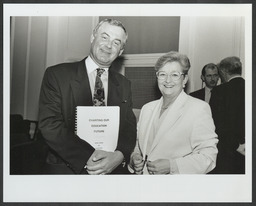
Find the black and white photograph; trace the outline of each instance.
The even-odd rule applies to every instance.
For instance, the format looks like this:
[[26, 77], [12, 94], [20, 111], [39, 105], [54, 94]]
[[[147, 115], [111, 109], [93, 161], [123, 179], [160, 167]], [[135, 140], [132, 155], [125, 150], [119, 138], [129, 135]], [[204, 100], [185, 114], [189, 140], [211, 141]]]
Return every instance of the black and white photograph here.
[[247, 203], [252, 201], [252, 4], [232, 4], [4, 4], [3, 33], [3, 149], [3, 202], [114, 202], [234, 202]]

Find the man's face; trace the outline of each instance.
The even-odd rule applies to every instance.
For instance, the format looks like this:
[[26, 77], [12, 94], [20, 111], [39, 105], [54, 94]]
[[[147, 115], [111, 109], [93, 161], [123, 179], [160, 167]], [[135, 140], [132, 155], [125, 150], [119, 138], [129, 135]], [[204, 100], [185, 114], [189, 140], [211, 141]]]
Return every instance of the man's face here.
[[90, 54], [92, 58], [99, 66], [104, 67], [109, 67], [116, 58], [122, 54], [126, 36], [124, 30], [120, 27], [112, 25], [108, 24], [110, 23], [104, 22], [100, 27], [96, 33], [94, 37], [92, 34], [91, 41], [91, 49]]
[[205, 73], [206, 74], [201, 76], [202, 79], [205, 83], [208, 88], [212, 88], [216, 86], [218, 82], [219, 78], [218, 72], [217, 68], [212, 69], [210, 68], [206, 68]]

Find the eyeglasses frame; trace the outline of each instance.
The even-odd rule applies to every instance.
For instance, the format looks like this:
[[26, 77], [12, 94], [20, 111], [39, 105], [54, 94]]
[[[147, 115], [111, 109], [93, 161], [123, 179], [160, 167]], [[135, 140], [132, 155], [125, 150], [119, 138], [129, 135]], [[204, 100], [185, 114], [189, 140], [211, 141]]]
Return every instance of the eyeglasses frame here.
[[[168, 77], [169, 75], [173, 81], [177, 81], [180, 80], [181, 76], [184, 75], [184, 76], [187, 74], [179, 72], [176, 73], [180, 73], [180, 77], [176, 80], [173, 80], [172, 76], [170, 75], [172, 74], [167, 74], [167, 73], [163, 71], [157, 71], [156, 74], [158, 80], [166, 80]], [[166, 73], [166, 75], [167, 75], [165, 79], [159, 79], [158, 73], [160, 72], [162, 72]], [[175, 73], [174, 71], [173, 73]]]

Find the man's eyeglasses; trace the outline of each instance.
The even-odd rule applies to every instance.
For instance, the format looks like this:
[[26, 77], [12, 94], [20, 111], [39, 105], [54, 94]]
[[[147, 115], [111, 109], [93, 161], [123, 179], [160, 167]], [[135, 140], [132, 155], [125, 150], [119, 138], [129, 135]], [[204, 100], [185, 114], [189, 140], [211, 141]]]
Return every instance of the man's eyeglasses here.
[[165, 73], [167, 72], [162, 71], [158, 71], [157, 73], [156, 71], [156, 75], [159, 80], [166, 80], [169, 75], [173, 81], [178, 81], [181, 77], [181, 76], [186, 74], [178, 72], [173, 72], [169, 74]]

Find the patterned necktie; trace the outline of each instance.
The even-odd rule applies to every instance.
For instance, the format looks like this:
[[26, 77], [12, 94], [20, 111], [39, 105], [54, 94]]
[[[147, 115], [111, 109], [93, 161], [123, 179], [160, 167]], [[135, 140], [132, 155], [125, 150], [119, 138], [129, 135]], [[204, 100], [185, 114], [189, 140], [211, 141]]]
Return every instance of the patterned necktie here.
[[104, 89], [103, 84], [101, 80], [101, 76], [105, 70], [103, 69], [98, 68], [97, 71], [97, 73], [95, 83], [94, 93], [93, 102], [94, 106], [105, 106], [105, 102]]

